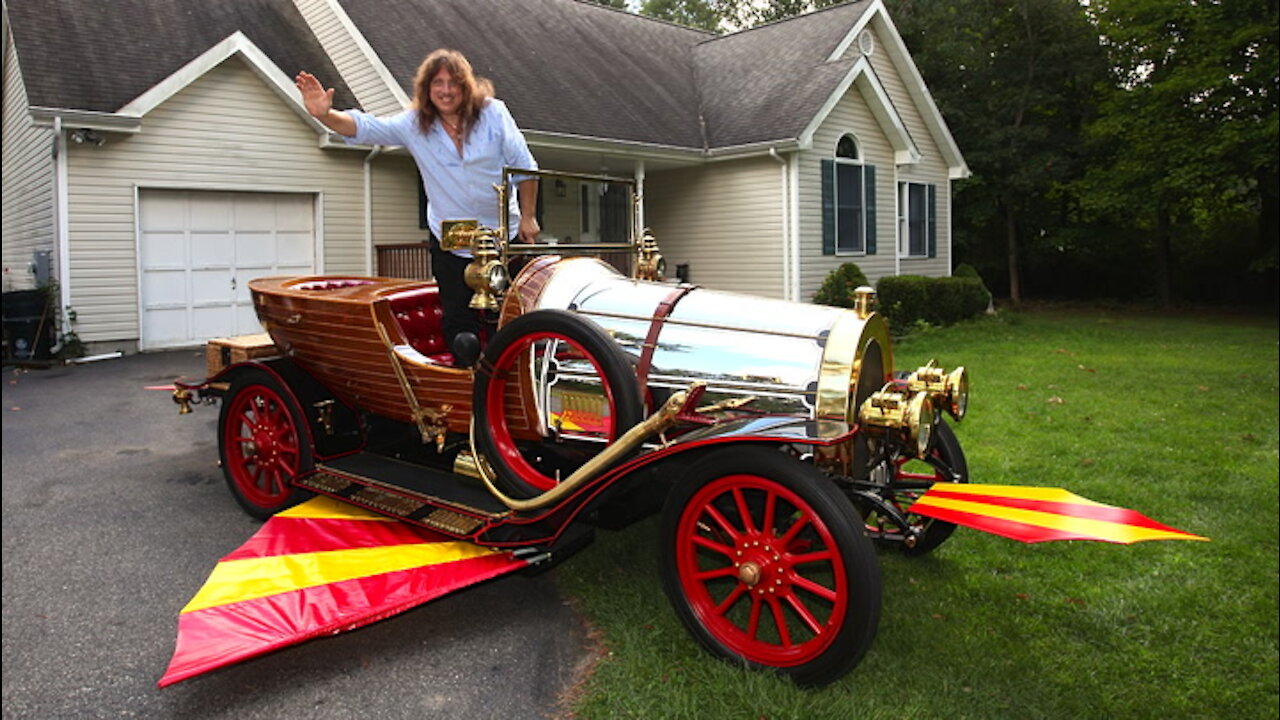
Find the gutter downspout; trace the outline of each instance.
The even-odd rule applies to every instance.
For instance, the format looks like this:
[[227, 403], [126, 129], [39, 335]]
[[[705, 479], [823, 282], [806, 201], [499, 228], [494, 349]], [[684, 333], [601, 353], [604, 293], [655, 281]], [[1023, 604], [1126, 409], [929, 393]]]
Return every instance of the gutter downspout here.
[[69, 213], [67, 195], [66, 143], [61, 116], [55, 116], [53, 131], [53, 148], [52, 152], [54, 163], [53, 174], [54, 231], [58, 260], [58, 269], [59, 301], [61, 305], [59, 333], [66, 334], [70, 329], [67, 309], [71, 307], [70, 298], [70, 273], [68, 219]]
[[638, 229], [642, 236], [646, 228], [646, 224], [644, 191], [646, 172], [645, 160], [641, 159], [636, 161], [635, 168], [636, 190], [639, 201], [636, 208]]
[[375, 145], [363, 162], [364, 198], [365, 271], [366, 275], [372, 276], [374, 272], [373, 268], [374, 258], [372, 197], [372, 176], [371, 163], [383, 150], [383, 145]]
[[790, 252], [789, 213], [790, 209], [789, 196], [789, 162], [780, 156], [775, 147], [769, 147], [769, 156], [780, 163], [781, 171], [781, 187], [782, 209], [781, 217], [782, 237], [781, 247], [782, 251], [783, 299], [788, 300], [793, 300], [793, 291], [790, 266], [791, 258]]

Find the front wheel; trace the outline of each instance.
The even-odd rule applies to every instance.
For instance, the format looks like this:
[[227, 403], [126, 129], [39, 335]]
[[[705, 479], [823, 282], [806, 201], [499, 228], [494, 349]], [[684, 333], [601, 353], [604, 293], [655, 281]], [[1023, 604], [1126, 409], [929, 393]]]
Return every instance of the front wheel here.
[[802, 686], [822, 686], [842, 677], [862, 659], [876, 631], [881, 603], [880, 569], [871, 544], [858, 524], [855, 508], [820, 471], [814, 467], [767, 447], [736, 448], [717, 451], [696, 464], [674, 488], [664, 511], [662, 538], [662, 570], [664, 590], [684, 625], [701, 644], [719, 657], [786, 674]]
[[265, 519], [310, 497], [311, 493], [291, 484], [295, 478], [314, 467], [306, 423], [277, 380], [262, 370], [249, 370], [237, 377], [223, 403], [219, 420], [219, 447], [224, 476], [235, 499], [248, 514], [259, 519]]

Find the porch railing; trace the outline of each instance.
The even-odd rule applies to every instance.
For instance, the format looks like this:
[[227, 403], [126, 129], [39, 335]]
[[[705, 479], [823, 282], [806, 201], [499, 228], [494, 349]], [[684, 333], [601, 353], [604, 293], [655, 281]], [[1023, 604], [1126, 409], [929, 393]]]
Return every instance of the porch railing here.
[[385, 277], [427, 280], [433, 279], [428, 246], [424, 243], [409, 243], [404, 244], [376, 246], [376, 274]]

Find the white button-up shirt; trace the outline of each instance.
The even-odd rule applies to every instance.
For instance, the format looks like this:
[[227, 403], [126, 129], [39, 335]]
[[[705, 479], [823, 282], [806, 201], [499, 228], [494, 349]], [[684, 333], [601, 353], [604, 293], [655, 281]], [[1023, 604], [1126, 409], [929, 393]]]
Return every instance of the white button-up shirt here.
[[[433, 122], [426, 135], [419, 130], [416, 110], [410, 109], [391, 117], [381, 118], [355, 110], [346, 111], [356, 120], [357, 135], [346, 139], [347, 144], [378, 145], [399, 145], [407, 148], [419, 168], [428, 200], [428, 225], [437, 238], [442, 238], [441, 221], [475, 219], [483, 226], [497, 228], [499, 224], [497, 194], [492, 185], [501, 183], [503, 168], [539, 169], [522, 134], [504, 103], [492, 98], [486, 102], [475, 125], [465, 139], [461, 157], [441, 122]], [[520, 218], [517, 192], [511, 191], [508, 198], [510, 236], [515, 237]], [[470, 251], [456, 251], [459, 255], [470, 256]]]

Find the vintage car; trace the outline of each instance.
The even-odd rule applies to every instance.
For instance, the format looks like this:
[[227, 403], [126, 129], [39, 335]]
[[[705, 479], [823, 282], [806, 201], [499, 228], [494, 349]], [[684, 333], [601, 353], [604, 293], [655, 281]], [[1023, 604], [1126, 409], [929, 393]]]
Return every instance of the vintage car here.
[[[919, 556], [948, 539], [954, 525], [910, 512], [913, 501], [936, 483], [968, 483], [965, 455], [944, 416], [959, 421], [965, 414], [969, 384], [964, 369], [895, 372], [890, 333], [869, 288], [860, 289], [854, 310], [725, 293], [665, 279], [655, 240], [639, 226], [635, 184], [627, 179], [542, 172], [543, 181], [604, 188], [581, 198], [614, 198], [615, 235], [508, 245], [506, 227], [485, 228], [464, 220], [450, 224], [442, 244], [473, 250], [467, 281], [477, 291], [472, 305], [489, 320], [488, 331], [448, 348], [442, 337], [437, 286], [429, 281], [349, 276], [269, 277], [250, 282], [254, 305], [269, 341], [211, 343], [209, 378], [179, 381], [174, 398], [188, 411], [190, 403], [221, 401], [218, 429], [221, 463], [230, 491], [249, 514], [263, 519], [319, 493], [480, 546], [517, 550], [547, 566], [585, 545], [596, 527], [616, 528], [661, 511], [661, 568], [665, 593], [688, 631], [714, 655], [781, 672], [803, 685], [829, 684], [859, 663], [876, 632], [882, 593], [874, 542]], [[599, 257], [632, 267], [626, 276]]]

